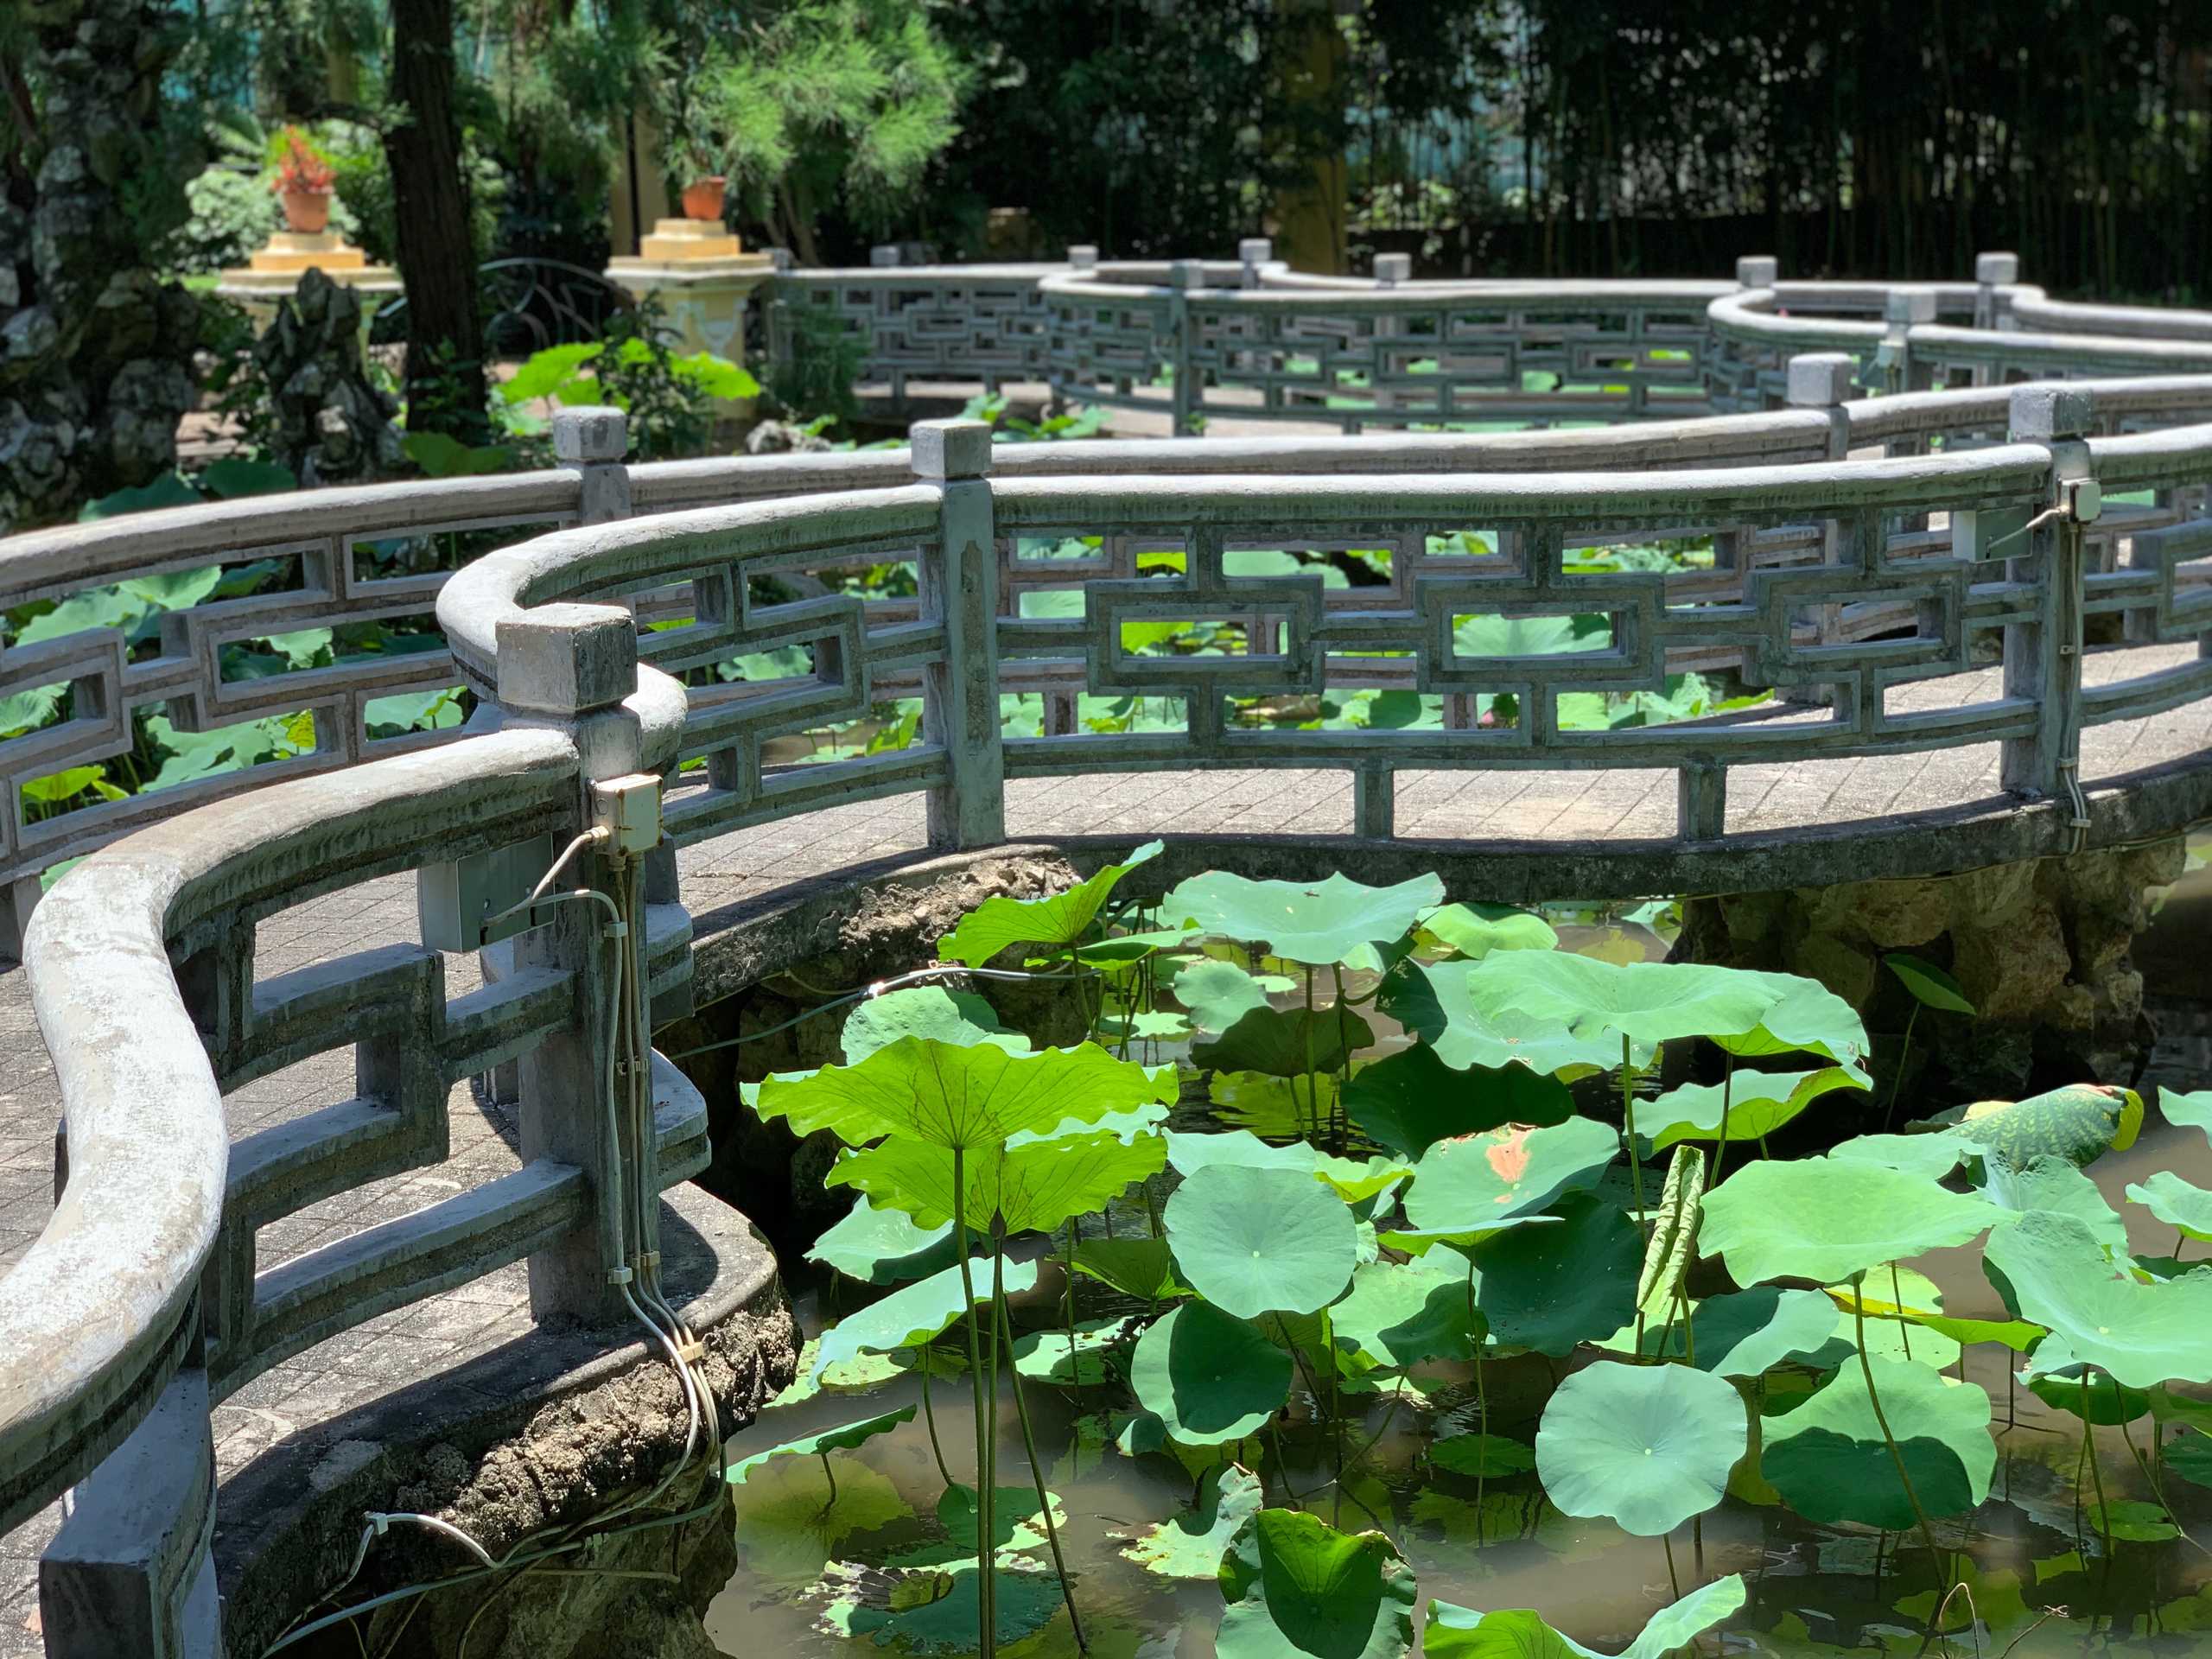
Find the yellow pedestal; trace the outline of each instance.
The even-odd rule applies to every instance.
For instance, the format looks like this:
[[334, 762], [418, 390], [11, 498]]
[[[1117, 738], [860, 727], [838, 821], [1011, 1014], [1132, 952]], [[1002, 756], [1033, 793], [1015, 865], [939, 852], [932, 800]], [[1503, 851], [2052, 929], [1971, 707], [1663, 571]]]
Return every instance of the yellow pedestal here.
[[[607, 276], [640, 300], [652, 296], [659, 301], [676, 350], [685, 354], [705, 352], [743, 365], [745, 308], [752, 291], [772, 275], [773, 261], [766, 254], [744, 252], [739, 241], [718, 223], [663, 218], [641, 242], [641, 255], [611, 259]], [[715, 400], [717, 423], [739, 424], [753, 419], [754, 400]]]
[[273, 319], [277, 302], [292, 295], [307, 270], [320, 270], [333, 282], [362, 291], [364, 326], [385, 297], [401, 294], [404, 285], [391, 267], [371, 264], [362, 251], [348, 244], [335, 232], [308, 233], [278, 231], [251, 257], [248, 267], [221, 271], [215, 294], [242, 304], [258, 329]]

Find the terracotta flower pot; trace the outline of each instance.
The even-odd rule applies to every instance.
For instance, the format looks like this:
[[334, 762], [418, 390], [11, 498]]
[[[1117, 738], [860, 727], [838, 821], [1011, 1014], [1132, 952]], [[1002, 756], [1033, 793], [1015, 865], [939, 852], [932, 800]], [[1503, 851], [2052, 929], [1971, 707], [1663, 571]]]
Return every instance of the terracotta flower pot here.
[[720, 221], [723, 215], [727, 180], [719, 175], [696, 179], [683, 188], [681, 198], [683, 213], [686, 218], [698, 221]]
[[285, 190], [280, 195], [288, 227], [293, 232], [306, 234], [321, 233], [327, 228], [333, 195], [327, 191]]

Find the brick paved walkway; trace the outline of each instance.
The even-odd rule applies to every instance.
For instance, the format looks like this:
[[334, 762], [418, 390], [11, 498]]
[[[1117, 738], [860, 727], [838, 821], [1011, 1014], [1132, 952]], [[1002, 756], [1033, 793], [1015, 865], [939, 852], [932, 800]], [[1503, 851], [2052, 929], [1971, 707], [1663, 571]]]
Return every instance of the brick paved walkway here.
[[[502, 1342], [528, 1327], [525, 1270], [521, 1265], [372, 1322], [274, 1368], [215, 1412], [219, 1465], [233, 1471], [287, 1434]], [[1014, 782], [1008, 789], [1008, 835], [1020, 840], [1154, 832], [1349, 834], [1351, 781], [1343, 771], [1204, 771]], [[1675, 774], [1669, 771], [1402, 773], [1398, 785], [1398, 831], [1408, 840], [1500, 837], [1556, 840], [1564, 846], [1610, 836], [1669, 836], [1675, 830]], [[1916, 756], [1739, 767], [1729, 772], [1727, 830], [1766, 830], [1986, 801], [1999, 791], [1995, 745]], [[687, 903], [702, 913], [841, 867], [925, 849], [921, 798], [905, 797], [822, 812], [689, 849], [681, 859]], [[0, 1269], [28, 1249], [48, 1215], [56, 1092], [20, 968], [0, 977]], [[450, 1161], [334, 1198], [261, 1231], [263, 1268], [384, 1217], [402, 1214], [515, 1166], [511, 1116], [463, 1084], [453, 1092]], [[413, 880], [402, 875], [334, 894], [263, 924], [257, 969], [265, 976], [415, 934]], [[2082, 772], [2088, 782], [2212, 750], [2212, 702], [2084, 734]], [[343, 1050], [304, 1062], [232, 1095], [227, 1103], [234, 1137], [352, 1094], [353, 1056]], [[52, 1511], [0, 1541], [0, 1659], [36, 1656], [35, 1563], [58, 1519]], [[1910, 687], [1892, 706], [1931, 709], [1994, 694], [1997, 670]], [[2189, 646], [2093, 653], [2091, 683], [2189, 660]], [[449, 962], [448, 993], [459, 995], [478, 983], [474, 962]]]

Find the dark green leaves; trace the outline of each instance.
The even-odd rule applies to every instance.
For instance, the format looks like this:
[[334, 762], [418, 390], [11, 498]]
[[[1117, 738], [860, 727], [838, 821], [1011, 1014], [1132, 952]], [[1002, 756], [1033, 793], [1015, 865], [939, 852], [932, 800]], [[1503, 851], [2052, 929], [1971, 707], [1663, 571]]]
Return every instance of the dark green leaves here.
[[1131, 1363], [1131, 1382], [1140, 1403], [1160, 1419], [1170, 1437], [1187, 1444], [1211, 1445], [1241, 1440], [1256, 1433], [1287, 1401], [1293, 1369], [1292, 1357], [1249, 1324], [1202, 1301], [1180, 1305], [1147, 1329], [1138, 1340]]
[[1497, 1340], [1561, 1357], [1580, 1343], [1610, 1335], [1632, 1318], [1634, 1292], [1644, 1249], [1642, 1236], [1621, 1210], [1586, 1194], [1574, 1194], [1559, 1203], [1560, 1224], [1518, 1227], [1478, 1247], [1479, 1306]]
[[1211, 1303], [1245, 1319], [1269, 1312], [1314, 1313], [1343, 1293], [1357, 1258], [1357, 1240], [1351, 1211], [1330, 1187], [1299, 1171], [1216, 1164], [1199, 1168], [1187, 1177], [1164, 1207], [1165, 1227], [1184, 1279]]
[[[1606, 1659], [1605, 1656], [1556, 1631], [1532, 1610], [1510, 1610], [1486, 1613], [1439, 1601], [1431, 1601], [1423, 1640], [1425, 1659]], [[1695, 1637], [1725, 1621], [1745, 1605], [1745, 1590], [1741, 1576], [1731, 1575], [1708, 1583], [1656, 1613], [1618, 1659], [1657, 1659], [1688, 1647]]]
[[1901, 951], [1886, 953], [1883, 960], [1916, 1001], [1923, 1006], [1941, 1011], [1974, 1015], [1977, 1010], [1955, 979], [1942, 968], [1916, 957]]
[[1020, 900], [997, 894], [987, 899], [938, 944], [940, 959], [976, 967], [1017, 943], [1066, 948], [1084, 938], [1114, 888], [1126, 874], [1158, 854], [1163, 843], [1155, 840], [1138, 849], [1125, 863], [1109, 865], [1074, 887], [1043, 899]]
[[[1762, 1471], [1795, 1510], [1816, 1522], [1849, 1522], [1901, 1530], [1915, 1525], [1914, 1510], [1897, 1473], [1859, 1365], [1846, 1365], [1824, 1389], [1788, 1414], [1764, 1423]], [[1986, 1497], [1997, 1450], [1989, 1433], [1990, 1401], [1979, 1386], [1949, 1381], [1921, 1362], [1869, 1358], [1883, 1413], [1903, 1457], [1915, 1493], [1931, 1516], [1972, 1510]]]
[[1236, 1537], [1222, 1562], [1218, 1579], [1227, 1607], [1214, 1643], [1218, 1659], [1283, 1659], [1293, 1653], [1320, 1659], [1399, 1659], [1412, 1648], [1414, 1577], [1380, 1532], [1344, 1535], [1302, 1510], [1262, 1510]]
[[1496, 1068], [1476, 1065], [1456, 1069], [1446, 1065], [1433, 1046], [1420, 1044], [1401, 1049], [1357, 1071], [1342, 1095], [1344, 1109], [1353, 1124], [1378, 1144], [1410, 1159], [1418, 1159], [1439, 1141], [1515, 1124], [1544, 1127], [1562, 1123], [1573, 1114], [1573, 1098], [1566, 1085], [1551, 1075], [1516, 1063]]

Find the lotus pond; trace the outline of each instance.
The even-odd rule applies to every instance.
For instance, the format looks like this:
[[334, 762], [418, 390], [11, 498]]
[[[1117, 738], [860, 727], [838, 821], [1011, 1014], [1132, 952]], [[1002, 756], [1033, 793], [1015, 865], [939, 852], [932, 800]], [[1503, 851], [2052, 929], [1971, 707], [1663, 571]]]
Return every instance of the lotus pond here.
[[[1897, 1046], [1974, 1010], [1940, 966], [1891, 957], [1915, 1014], [1877, 1053], [1857, 1013], [1813, 981], [1592, 949], [1529, 912], [1446, 903], [1441, 881], [1278, 883], [1211, 872], [1140, 903], [1121, 891], [1150, 849], [1049, 899], [989, 899], [938, 944], [939, 960], [972, 970], [856, 1000], [844, 1015], [841, 1063], [746, 1085], [751, 1110], [838, 1145], [826, 1180], [852, 1207], [812, 1248], [799, 1380], [730, 1448], [741, 1567], [708, 1618], [724, 1651], [1378, 1658], [1674, 1653], [2196, 1651], [2212, 1610], [2212, 1092], [2082, 1084], [2018, 1102], [1918, 1103]], [[976, 988], [995, 974], [1064, 980], [1090, 1039], [1047, 1048], [1005, 1027]]]

